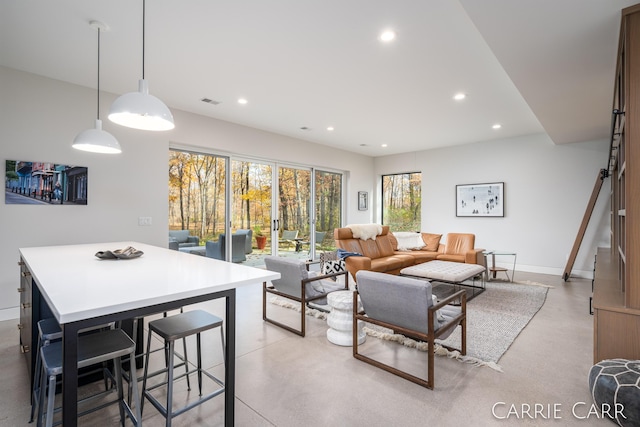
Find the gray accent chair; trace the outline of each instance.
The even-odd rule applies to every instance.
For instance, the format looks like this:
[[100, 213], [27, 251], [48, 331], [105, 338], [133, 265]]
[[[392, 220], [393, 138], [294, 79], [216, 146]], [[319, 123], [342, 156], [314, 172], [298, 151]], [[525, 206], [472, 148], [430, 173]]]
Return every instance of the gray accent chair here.
[[[212, 258], [221, 260], [225, 260], [226, 241], [226, 237], [225, 233], [220, 233], [218, 241], [208, 241], [205, 243], [206, 249], [206, 256]], [[232, 236], [232, 262], [239, 263], [246, 260], [245, 251], [246, 234], [238, 234], [234, 233]]]
[[238, 234], [245, 235], [245, 254], [251, 254], [253, 249], [252, 248], [252, 242], [253, 230], [249, 229], [239, 229], [233, 234]]
[[[428, 343], [428, 375], [426, 380], [359, 353], [357, 340], [354, 340], [353, 353], [355, 358], [399, 376], [429, 389], [434, 389], [434, 352], [436, 339], [445, 339], [454, 332], [457, 326], [461, 324], [461, 349], [442, 346], [450, 350], [458, 350], [462, 355], [466, 355], [466, 293], [463, 289], [433, 305], [431, 282], [421, 280], [370, 271], [361, 270], [356, 273], [357, 291], [354, 291], [354, 334], [357, 334], [357, 322], [360, 321], [384, 327], [404, 336]], [[357, 312], [358, 296], [364, 310]], [[460, 299], [460, 307], [447, 305]]]
[[[314, 303], [313, 307], [327, 312], [326, 297], [331, 291], [348, 290], [348, 277], [346, 272], [335, 273], [315, 276], [307, 270], [307, 264], [302, 260], [291, 258], [268, 256], [264, 259], [267, 270], [280, 273], [281, 278], [273, 281], [268, 286], [266, 281], [263, 285], [263, 320], [283, 328], [304, 338], [306, 331], [305, 313], [307, 305]], [[288, 325], [267, 317], [267, 294], [273, 294], [300, 303], [300, 329], [296, 329]], [[329, 278], [345, 275], [345, 284], [339, 284]]]
[[186, 247], [199, 246], [199, 236], [193, 236], [189, 234], [189, 230], [169, 230], [169, 242], [177, 242], [179, 248]]

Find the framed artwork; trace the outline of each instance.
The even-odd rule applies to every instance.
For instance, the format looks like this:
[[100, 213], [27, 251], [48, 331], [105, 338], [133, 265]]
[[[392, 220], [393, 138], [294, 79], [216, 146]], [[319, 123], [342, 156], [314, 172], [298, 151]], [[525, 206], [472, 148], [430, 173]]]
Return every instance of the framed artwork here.
[[497, 182], [495, 183], [472, 184], [464, 185], [456, 185], [456, 217], [504, 217], [504, 182]]
[[13, 160], [5, 160], [5, 204], [56, 205], [87, 205], [88, 171], [87, 167], [58, 164], [47, 162], [37, 162]]
[[359, 191], [358, 194], [358, 210], [359, 210], [363, 211], [368, 209], [368, 192], [364, 191]]

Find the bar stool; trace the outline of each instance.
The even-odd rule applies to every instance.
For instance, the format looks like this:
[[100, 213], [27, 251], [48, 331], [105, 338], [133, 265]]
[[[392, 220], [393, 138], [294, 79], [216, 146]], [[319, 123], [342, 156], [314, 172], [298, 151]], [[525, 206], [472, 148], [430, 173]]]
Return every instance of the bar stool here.
[[42, 365], [40, 354], [40, 349], [55, 340], [60, 340], [62, 337], [62, 331], [57, 321], [53, 318], [48, 318], [39, 321], [37, 324], [38, 332], [38, 337], [36, 349], [36, 359], [34, 371], [34, 378], [32, 386], [31, 401], [31, 409], [29, 423], [34, 421], [35, 410], [40, 390], [41, 367]]
[[[167, 366], [169, 353], [168, 348], [168, 343], [165, 342], [164, 347], [158, 348], [151, 351], [147, 351], [146, 353], [137, 354], [133, 357], [133, 361], [129, 362], [134, 364], [132, 366], [137, 366], [137, 361], [148, 354], [163, 350], [165, 353], [165, 365]], [[144, 317], [136, 317], [132, 319], [133, 323], [132, 331], [133, 331], [131, 336], [134, 342], [137, 346], [137, 325], [139, 321], [144, 323]], [[124, 370], [123, 373], [123, 378], [128, 384], [128, 394], [129, 398], [128, 403], [131, 404], [132, 386], [128, 370]], [[183, 337], [183, 349], [185, 355], [187, 351], [186, 337]], [[173, 367], [183, 366], [184, 362], [184, 358], [177, 353], [175, 355], [183, 361], [183, 362]], [[190, 390], [190, 381], [187, 375], [187, 382], [188, 390]], [[164, 319], [169, 315], [166, 311], [163, 314]], [[180, 306], [180, 313], [184, 313], [184, 308]], [[138, 381], [142, 381], [142, 378], [138, 378]]]
[[[220, 331], [223, 354], [225, 346], [222, 326], [223, 322], [221, 318], [202, 310], [194, 310], [149, 322], [149, 333], [147, 343], [142, 392], [141, 407], [142, 413], [145, 397], [166, 418], [166, 426], [170, 426], [173, 418], [199, 405], [224, 392], [225, 388], [223, 382], [202, 368], [201, 351], [201, 332], [215, 328], [220, 326]], [[197, 372], [199, 391], [199, 399], [179, 409], [174, 411], [172, 407], [173, 399], [173, 385], [174, 381], [183, 377], [189, 377], [190, 372], [188, 368], [188, 360], [186, 350], [184, 356], [184, 362], [180, 364], [185, 366], [185, 373], [174, 378], [174, 353], [175, 341], [195, 334], [197, 341]], [[156, 334], [168, 344], [168, 366], [152, 373], [148, 373], [150, 351], [152, 334]], [[208, 377], [221, 387], [220, 388], [202, 397], [202, 373]], [[161, 404], [150, 392], [167, 384], [167, 392], [166, 407]], [[147, 380], [152, 377], [167, 372], [167, 380], [147, 388]], [[226, 369], [226, 362], [223, 357], [223, 361]]]
[[[135, 414], [125, 399], [123, 391], [121, 357], [135, 355], [135, 344], [124, 331], [117, 329], [109, 329], [102, 331], [78, 336], [78, 369], [112, 360], [114, 365], [114, 373], [118, 396], [116, 401], [104, 403], [78, 414], [79, 417], [98, 410], [118, 402], [122, 424], [125, 422], [125, 412], [136, 426], [141, 424], [141, 411], [135, 369], [130, 370], [133, 386], [133, 395], [135, 407]], [[56, 377], [62, 373], [62, 341], [56, 341], [40, 348], [40, 354], [42, 368], [38, 406], [37, 426], [41, 427], [45, 403], [45, 396], [47, 396], [46, 415], [46, 427], [53, 427], [54, 404], [57, 381]], [[80, 403], [112, 391], [108, 390], [81, 400]]]

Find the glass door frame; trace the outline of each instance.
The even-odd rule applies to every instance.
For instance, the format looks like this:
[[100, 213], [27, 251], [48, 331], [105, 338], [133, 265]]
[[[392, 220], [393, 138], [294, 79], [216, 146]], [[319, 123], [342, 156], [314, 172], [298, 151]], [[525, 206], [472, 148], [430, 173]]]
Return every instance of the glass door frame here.
[[[169, 151], [175, 151], [193, 154], [196, 155], [202, 155], [216, 157], [224, 160], [225, 174], [225, 193], [224, 198], [225, 202], [225, 206], [224, 210], [225, 216], [224, 230], [225, 236], [230, 236], [231, 226], [231, 186], [230, 188], [231, 182], [231, 157], [227, 154], [222, 153], [202, 147], [196, 147], [177, 144], [169, 144]], [[225, 261], [231, 262], [232, 246], [231, 238], [227, 243], [225, 240]]]

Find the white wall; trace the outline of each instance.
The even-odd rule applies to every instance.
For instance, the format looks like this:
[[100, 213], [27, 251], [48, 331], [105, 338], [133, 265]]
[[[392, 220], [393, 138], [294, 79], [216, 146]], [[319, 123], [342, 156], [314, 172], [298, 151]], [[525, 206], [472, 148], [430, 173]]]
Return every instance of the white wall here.
[[[375, 173], [379, 182], [381, 174], [422, 171], [422, 231], [436, 233], [467, 232], [476, 234], [476, 247], [514, 251], [517, 255], [517, 270], [562, 275], [600, 169], [607, 166], [608, 141], [596, 141], [556, 146], [546, 135], [535, 135], [515, 139], [499, 140], [379, 158], [375, 159]], [[505, 218], [483, 218], [455, 217], [455, 185], [504, 181], [505, 185]], [[610, 182], [607, 178], [604, 184], [572, 272], [575, 276], [592, 277], [593, 257], [598, 246], [609, 246], [609, 211], [608, 198]]]
[[[119, 140], [124, 153], [117, 155], [102, 155], [78, 151], [71, 148], [72, 139], [82, 130], [93, 127], [95, 118], [96, 94], [94, 90], [49, 79], [0, 66], [0, 160], [7, 160], [40, 161], [88, 167], [88, 206], [53, 206], [7, 205], [0, 199], [0, 233], [2, 240], [0, 247], [0, 320], [18, 317], [18, 272], [19, 247], [131, 240], [162, 246], [167, 245], [168, 211], [168, 148], [172, 143], [313, 166], [322, 166], [347, 172], [347, 222], [371, 222], [371, 210], [359, 213], [356, 202], [357, 190], [372, 191], [374, 182], [372, 158], [209, 118], [173, 110], [177, 129], [167, 132], [148, 132], [126, 129], [110, 123], [106, 117], [110, 105], [116, 96], [112, 94], [101, 94], [101, 113], [104, 128]], [[149, 227], [138, 226], [138, 216], [152, 217], [154, 223]]]

